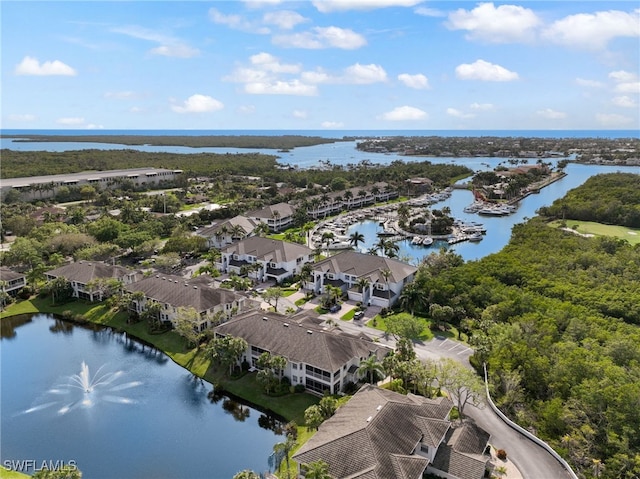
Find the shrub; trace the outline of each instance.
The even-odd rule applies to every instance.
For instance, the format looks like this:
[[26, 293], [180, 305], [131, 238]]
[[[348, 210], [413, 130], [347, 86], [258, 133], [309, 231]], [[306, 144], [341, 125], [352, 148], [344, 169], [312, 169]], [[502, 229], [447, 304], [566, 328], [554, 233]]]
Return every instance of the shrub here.
[[301, 393], [305, 392], [305, 388], [304, 384], [296, 384], [293, 389], [295, 393]]
[[502, 460], [506, 460], [507, 456], [507, 454], [505, 450], [503, 449], [498, 449], [496, 452], [496, 456], [497, 458]]

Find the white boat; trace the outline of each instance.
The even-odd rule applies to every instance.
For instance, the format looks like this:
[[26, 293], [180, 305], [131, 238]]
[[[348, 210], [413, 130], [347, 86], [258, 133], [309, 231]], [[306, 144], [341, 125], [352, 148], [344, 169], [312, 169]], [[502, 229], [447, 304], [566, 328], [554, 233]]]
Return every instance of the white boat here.
[[421, 237], [417, 236], [413, 238], [411, 243], [414, 245], [421, 245], [423, 241]]
[[480, 233], [473, 233], [475, 234], [471, 234], [468, 238], [469, 241], [473, 242], [477, 242], [482, 240], [483, 238], [482, 234]]
[[327, 246], [326, 249], [331, 250], [349, 249], [352, 245], [348, 242], [344, 241], [334, 241]]
[[421, 245], [422, 244], [424, 246], [431, 246], [433, 243], [433, 238], [429, 237], [425, 237], [422, 241]]

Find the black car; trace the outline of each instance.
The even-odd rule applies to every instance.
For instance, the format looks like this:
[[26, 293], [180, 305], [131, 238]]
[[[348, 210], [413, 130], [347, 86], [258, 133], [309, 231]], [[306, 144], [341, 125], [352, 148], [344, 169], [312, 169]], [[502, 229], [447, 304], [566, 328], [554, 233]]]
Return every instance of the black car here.
[[330, 306], [329, 311], [331, 313], [335, 313], [341, 310], [341, 305], [337, 304], [333, 304], [335, 305]]

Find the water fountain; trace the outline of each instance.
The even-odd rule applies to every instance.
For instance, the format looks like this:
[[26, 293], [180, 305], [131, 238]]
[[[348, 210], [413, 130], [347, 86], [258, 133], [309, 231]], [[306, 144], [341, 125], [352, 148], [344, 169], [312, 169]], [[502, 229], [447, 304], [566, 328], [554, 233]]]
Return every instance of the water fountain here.
[[[58, 396], [58, 400], [48, 401], [42, 401], [38, 404], [24, 411], [23, 415], [56, 406], [58, 408], [57, 413], [63, 415], [78, 407], [89, 408], [101, 401], [124, 404], [131, 404], [137, 402], [131, 398], [112, 394], [113, 392], [127, 390], [141, 385], [141, 381], [134, 381], [123, 383], [116, 382], [124, 373], [123, 371], [109, 372], [102, 373], [103, 365], [97, 370], [93, 377], [91, 376], [89, 366], [82, 360], [80, 373], [66, 377], [67, 381], [47, 390], [44, 396]], [[79, 391], [82, 395], [78, 396]]]

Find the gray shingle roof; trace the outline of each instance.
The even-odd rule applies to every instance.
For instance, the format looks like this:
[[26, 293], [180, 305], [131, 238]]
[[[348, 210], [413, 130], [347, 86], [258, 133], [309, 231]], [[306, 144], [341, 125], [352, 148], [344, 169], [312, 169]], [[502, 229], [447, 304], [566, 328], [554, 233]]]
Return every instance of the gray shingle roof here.
[[284, 218], [293, 215], [295, 212], [295, 208], [291, 205], [287, 203], [277, 203], [279, 204], [270, 205], [258, 210], [256, 210], [246, 213], [246, 216], [250, 217], [266, 219], [270, 219], [275, 217], [274, 213], [278, 214], [280, 218]]
[[258, 260], [272, 262], [276, 263], [292, 261], [302, 256], [307, 256], [313, 253], [313, 250], [303, 245], [268, 238], [258, 237], [250, 237], [221, 249], [221, 252], [230, 254], [247, 255], [255, 256]]
[[[426, 458], [412, 454], [417, 445], [423, 442], [424, 433], [423, 428], [429, 424], [429, 420], [436, 420], [435, 426], [440, 432], [444, 426], [450, 424], [446, 420], [452, 407], [451, 401], [446, 398], [440, 398], [433, 400], [413, 395], [403, 395], [369, 385], [365, 385], [332, 417], [323, 423], [316, 434], [293, 456], [299, 462], [306, 463], [321, 459], [329, 463], [329, 472], [337, 478], [360, 477], [364, 472], [373, 471], [376, 478], [408, 478], [415, 479], [421, 476], [428, 463]], [[431, 441], [427, 437], [427, 444]]]
[[80, 261], [68, 264], [46, 272], [46, 274], [56, 277], [63, 277], [70, 281], [80, 282], [78, 283], [86, 284], [95, 279], [102, 278], [113, 278], [118, 279], [134, 272], [123, 267], [99, 262], [93, 262]]
[[433, 462], [433, 467], [460, 479], [482, 479], [489, 457], [483, 454], [489, 440], [490, 436], [487, 432], [471, 423], [466, 423], [451, 429], [447, 432], [445, 441], [439, 447]]
[[255, 221], [242, 215], [238, 215], [230, 219], [199, 230], [197, 234], [204, 237], [212, 237], [225, 225], [229, 231], [233, 226], [239, 225], [244, 230], [247, 235], [253, 231], [257, 225]]
[[387, 258], [375, 255], [365, 254], [353, 251], [345, 251], [330, 257], [317, 263], [314, 267], [314, 271], [321, 271], [325, 273], [341, 273], [353, 275], [359, 278], [369, 278], [372, 283], [386, 281], [380, 272], [384, 270], [390, 270], [389, 282], [399, 282], [410, 276], [416, 272], [417, 268], [395, 259]]
[[126, 286], [126, 290], [133, 293], [140, 291], [148, 298], [177, 307], [193, 307], [200, 313], [222, 304], [228, 304], [242, 297], [231, 291], [221, 288], [214, 288], [204, 284], [202, 280], [187, 280], [183, 277], [171, 275], [159, 275], [146, 278]]
[[383, 346], [345, 334], [334, 334], [313, 326], [308, 322], [297, 323], [295, 318], [290, 318], [275, 314], [252, 311], [216, 327], [215, 331], [220, 334], [244, 338], [249, 344], [282, 356], [291, 361], [303, 362], [333, 373], [354, 357], [367, 357], [371, 354], [376, 352], [381, 355], [388, 351]]
[[21, 273], [16, 272], [6, 267], [0, 267], [0, 280], [9, 282], [10, 281], [16, 280], [21, 278], [25, 278], [25, 275]]

